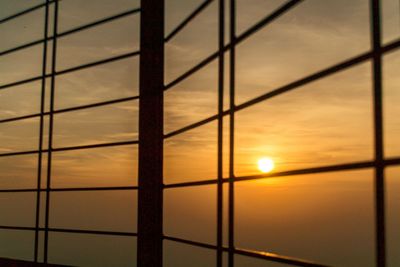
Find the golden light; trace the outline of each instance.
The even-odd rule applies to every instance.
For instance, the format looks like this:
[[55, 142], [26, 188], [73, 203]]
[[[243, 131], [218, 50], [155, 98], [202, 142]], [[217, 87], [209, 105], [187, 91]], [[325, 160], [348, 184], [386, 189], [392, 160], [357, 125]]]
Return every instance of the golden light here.
[[258, 160], [258, 168], [261, 172], [266, 173], [267, 173], [273, 170], [275, 166], [274, 161], [272, 159], [265, 157], [264, 157]]

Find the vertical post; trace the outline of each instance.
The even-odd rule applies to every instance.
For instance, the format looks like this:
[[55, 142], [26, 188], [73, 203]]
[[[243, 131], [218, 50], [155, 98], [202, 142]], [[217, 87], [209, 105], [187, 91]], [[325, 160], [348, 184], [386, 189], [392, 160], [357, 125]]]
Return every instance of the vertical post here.
[[164, 63], [164, 0], [141, 0], [141, 14], [140, 55], [140, 90], [139, 117], [139, 181], [138, 204], [138, 237], [137, 257], [138, 267], [158, 267], [162, 266], [162, 252], [163, 198], [163, 115]]
[[229, 248], [228, 253], [228, 267], [234, 267], [234, 200], [234, 157], [234, 140], [235, 118], [235, 56], [236, 34], [236, 27], [235, 29], [236, 21], [236, 0], [230, 0], [230, 63], [229, 75], [230, 80], [229, 84], [230, 88], [230, 127], [229, 132], [230, 134], [229, 141], [229, 201], [228, 211], [229, 217], [228, 232], [229, 234], [228, 243]]
[[47, 171], [46, 192], [45, 212], [44, 247], [44, 263], [48, 263], [48, 251], [49, 229], [50, 207], [50, 196], [52, 165], [53, 136], [54, 114], [55, 85], [56, 79], [55, 80], [56, 72], [56, 58], [57, 52], [58, 18], [58, 0], [54, 1], [54, 10], [53, 39], [52, 50], [51, 73], [50, 103], [49, 122], [48, 145]]
[[373, 85], [374, 107], [374, 127], [375, 149], [375, 198], [376, 220], [376, 259], [377, 267], [386, 267], [385, 222], [385, 206], [384, 165], [383, 132], [382, 80], [382, 56], [381, 47], [380, 0], [371, 0], [371, 13], [372, 27], [371, 31], [373, 50]]
[[219, 11], [218, 15], [219, 19], [219, 47], [218, 70], [218, 153], [218, 173], [217, 196], [217, 258], [216, 267], [222, 267], [223, 243], [223, 110], [224, 88], [224, 31], [225, 25], [224, 23], [225, 19], [224, 8], [225, 10], [224, 4], [225, 0], [219, 0]]
[[39, 240], [39, 224], [40, 218], [41, 182], [42, 171], [43, 151], [43, 140], [44, 124], [44, 120], [45, 92], [46, 80], [47, 58], [47, 47], [48, 29], [49, 7], [49, 2], [50, 1], [46, 0], [45, 9], [44, 20], [44, 37], [43, 48], [42, 71], [41, 88], [41, 92], [40, 113], [41, 111], [39, 126], [39, 142], [38, 149], [39, 151], [38, 156], [37, 181], [36, 204], [35, 231], [34, 248], [34, 262], [38, 262]]

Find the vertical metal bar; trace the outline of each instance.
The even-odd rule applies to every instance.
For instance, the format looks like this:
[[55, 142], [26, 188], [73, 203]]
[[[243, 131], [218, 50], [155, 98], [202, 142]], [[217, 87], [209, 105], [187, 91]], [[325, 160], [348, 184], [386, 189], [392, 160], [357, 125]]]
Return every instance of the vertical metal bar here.
[[44, 247], [44, 263], [47, 263], [48, 259], [48, 246], [49, 224], [50, 202], [51, 171], [52, 163], [53, 135], [54, 113], [54, 101], [55, 81], [56, 65], [57, 43], [58, 16], [58, 0], [54, 1], [54, 17], [53, 34], [54, 38], [53, 39], [52, 53], [51, 74], [50, 102], [49, 119], [49, 124], [48, 147], [47, 174], [46, 193], [46, 209], [45, 218]]
[[224, 7], [225, 9], [224, 0], [219, 0], [219, 38], [218, 79], [218, 156], [218, 173], [217, 196], [217, 258], [216, 267], [222, 267], [223, 241], [223, 121], [224, 79], [224, 31], [225, 23], [224, 25], [225, 16]]
[[375, 149], [375, 198], [376, 220], [376, 262], [378, 267], [382, 267], [386, 266], [385, 222], [385, 199], [384, 169], [383, 128], [383, 120], [382, 85], [382, 58], [381, 47], [380, 0], [371, 0], [372, 35], [373, 55], [373, 78], [374, 114], [374, 127]]
[[138, 204], [138, 232], [137, 263], [139, 267], [158, 267], [162, 266], [162, 258], [163, 248], [162, 243], [163, 209], [163, 105], [164, 73], [164, 0], [141, 0], [141, 7], [140, 62], [140, 90], [139, 117], [139, 181]]
[[44, 31], [43, 54], [42, 70], [41, 93], [41, 101], [40, 108], [41, 116], [40, 114], [39, 137], [39, 143], [38, 164], [37, 181], [36, 204], [35, 231], [34, 252], [34, 262], [38, 261], [39, 232], [40, 207], [40, 190], [41, 186], [42, 164], [43, 135], [44, 116], [45, 98], [46, 73], [47, 63], [47, 49], [48, 27], [49, 4], [49, 0], [46, 0], [44, 20]]
[[236, 19], [235, 0], [230, 0], [230, 41], [231, 45], [230, 52], [230, 68], [229, 72], [230, 86], [230, 127], [229, 131], [230, 135], [229, 144], [229, 208], [228, 206], [229, 213], [228, 217], [229, 219], [228, 230], [229, 234], [228, 247], [229, 245], [228, 266], [230, 267], [234, 267], [234, 178], [234, 144], [235, 108], [235, 46], [236, 32], [235, 28], [236, 24]]

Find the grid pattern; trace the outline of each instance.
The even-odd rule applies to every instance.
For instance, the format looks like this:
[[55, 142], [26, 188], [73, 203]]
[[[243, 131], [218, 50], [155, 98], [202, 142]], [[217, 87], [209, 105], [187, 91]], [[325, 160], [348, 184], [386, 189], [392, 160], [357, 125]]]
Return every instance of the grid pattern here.
[[[194, 182], [171, 184], [165, 186], [165, 188], [171, 188], [214, 184], [218, 184], [218, 201], [217, 246], [173, 237], [163, 237], [167, 239], [210, 249], [215, 249], [217, 253], [217, 266], [222, 266], [222, 255], [224, 251], [228, 252], [228, 266], [234, 266], [234, 255], [238, 254], [298, 266], [325, 266], [325, 265], [301, 259], [268, 253], [236, 248], [234, 240], [234, 221], [235, 183], [257, 179], [299, 175], [371, 168], [375, 168], [375, 188], [376, 258], [376, 266], [386, 266], [385, 229], [385, 214], [384, 171], [386, 167], [400, 164], [400, 158], [385, 159], [383, 155], [382, 88], [382, 56], [399, 48], [400, 39], [383, 46], [381, 40], [381, 31], [380, 0], [370, 0], [371, 21], [372, 51], [354, 57], [295, 81], [235, 106], [235, 47], [262, 28], [266, 27], [278, 18], [291, 10], [305, 1], [297, 0], [289, 1], [248, 29], [239, 35], [236, 34], [236, 21], [235, 0], [231, 0], [229, 4], [230, 8], [229, 21], [229, 44], [224, 45], [224, 1], [219, 1], [219, 50], [206, 58], [194, 67], [165, 86], [166, 91], [204, 67], [212, 61], [218, 58], [219, 64], [219, 83], [218, 114], [175, 131], [166, 134], [164, 138], [169, 138], [217, 120], [218, 124], [218, 179]], [[256, 104], [297, 89], [307, 84], [334, 74], [372, 59], [373, 65], [374, 119], [375, 160], [292, 170], [267, 174], [243, 176], [234, 176], [234, 153], [235, 113]], [[222, 156], [223, 120], [225, 116], [229, 117], [229, 177], [225, 178], [222, 175]], [[228, 247], [223, 246], [222, 241], [223, 230], [222, 221], [222, 184], [229, 184], [228, 225], [228, 236], [229, 242]], [[229, 52], [229, 109], [223, 110], [224, 74], [224, 52]], [[207, 5], [213, 1], [206, 1], [188, 17], [189, 21], [195, 16]]]
[[[234, 216], [235, 184], [244, 181], [277, 177], [373, 168], [375, 172], [374, 189], [375, 193], [376, 247], [376, 263], [378, 267], [386, 266], [385, 229], [385, 190], [384, 169], [389, 166], [400, 165], [400, 158], [385, 159], [383, 149], [382, 56], [399, 48], [400, 39], [382, 46], [381, 33], [380, 0], [370, 0], [372, 50], [356, 56], [307, 76], [240, 104], [235, 105], [235, 70], [236, 62], [235, 51], [236, 47], [259, 30], [264, 28], [306, 0], [290, 0], [238, 36], [235, 29], [236, 19], [235, 0], [229, 0], [229, 43], [225, 43], [225, 10], [226, 0], [217, 0], [219, 7], [218, 50], [210, 55], [186, 72], [172, 81], [162, 86], [164, 91], [169, 90], [209, 64], [214, 60], [218, 60], [218, 113], [205, 119], [165, 134], [161, 139], [165, 140], [214, 121], [218, 122], [218, 178], [210, 180], [159, 185], [165, 190], [172, 188], [206, 185], [217, 185], [217, 241], [215, 245], [169, 236], [155, 236], [154, 242], [162, 243], [163, 239], [210, 249], [216, 252], [216, 266], [223, 266], [223, 253], [228, 252], [228, 266], [234, 266], [234, 255], [237, 254], [297, 266], [325, 266], [325, 265], [287, 256], [244, 249], [235, 246]], [[374, 159], [370, 161], [355, 162], [255, 175], [235, 176], [234, 167], [235, 113], [257, 104], [297, 89], [302, 86], [329, 76], [367, 61], [372, 61], [373, 69]], [[37, 80], [42, 80], [42, 104], [40, 113], [26, 116], [1, 120], [2, 123], [36, 117], [40, 117], [40, 141], [38, 150], [0, 154], [1, 157], [39, 153], [38, 187], [33, 189], [2, 189], [0, 192], [37, 192], [37, 206], [36, 227], [24, 227], [0, 226], [1, 229], [13, 229], [35, 231], [35, 262], [38, 257], [38, 232], [45, 231], [45, 263], [47, 259], [48, 232], [61, 232], [140, 236], [141, 228], [135, 233], [57, 229], [49, 227], [49, 214], [50, 192], [55, 191], [123, 190], [149, 190], [150, 195], [159, 197], [163, 193], [149, 187], [65, 188], [51, 189], [51, 152], [120, 145], [137, 144], [141, 145], [140, 141], [136, 140], [125, 142], [101, 144], [75, 147], [52, 148], [52, 127], [54, 114], [138, 99], [140, 97], [131, 97], [60, 110], [54, 110], [54, 95], [55, 85], [54, 80], [56, 76], [124, 58], [138, 56], [140, 52], [136, 51], [120, 56], [83, 65], [56, 72], [56, 58], [57, 38], [107, 22], [123, 16], [138, 13], [143, 10], [136, 9], [61, 33], [57, 33], [57, 19], [58, 1], [47, 1], [46, 3], [1, 20], [1, 24], [39, 8], [46, 8], [45, 35], [43, 39], [16, 48], [1, 52], [0, 56], [14, 52], [36, 44], [43, 43], [43, 75], [8, 84], [1, 85], [0, 90]], [[164, 38], [163, 42], [169, 42], [198, 15], [214, 1], [206, 0]], [[223, 122], [225, 117], [229, 117], [229, 177], [223, 177]], [[228, 246], [223, 245], [223, 184], [228, 184]], [[38, 222], [40, 202], [40, 194], [46, 191], [46, 222], [44, 228], [40, 228]], [[46, 77], [51, 79], [51, 104], [49, 113], [44, 111], [44, 90]], [[47, 114], [50, 119], [49, 149], [43, 149], [43, 119]], [[48, 41], [53, 40], [52, 70], [50, 74], [46, 74], [45, 66]], [[54, 5], [54, 37], [47, 37], [48, 14], [50, 5]], [[47, 171], [47, 189], [40, 189], [40, 178], [43, 171]], [[41, 170], [42, 153], [48, 153], [48, 170]], [[229, 109], [224, 109], [224, 90], [229, 91]], [[229, 69], [229, 87], [224, 84], [224, 68]], [[157, 16], [153, 26], [163, 27], [162, 16]], [[139, 197], [139, 220], [147, 218], [144, 210], [140, 211], [140, 195]], [[147, 24], [141, 24], [142, 35], [149, 30]], [[224, 53], [229, 53], [229, 64], [224, 63]], [[162, 147], [152, 151], [162, 157]], [[162, 253], [155, 252], [153, 256], [160, 261]], [[159, 123], [150, 127], [162, 129], [163, 125]], [[139, 252], [138, 259], [142, 256], [140, 252], [140, 237], [138, 241]], [[162, 0], [151, 3], [163, 5]], [[144, 167], [140, 161], [139, 155], [139, 169]], [[158, 59], [163, 58], [163, 54], [159, 54]], [[139, 127], [139, 135], [144, 128]], [[154, 228], [162, 226], [162, 221]]]
[[[56, 77], [65, 74], [89, 68], [127, 58], [137, 57], [141, 52], [135, 51], [105, 59], [57, 71], [56, 69], [57, 57], [57, 42], [60, 38], [116, 20], [131, 15], [137, 16], [140, 12], [140, 8], [133, 9], [87, 24], [62, 32], [58, 32], [59, 1], [55, 1], [47, 0], [46, 2], [0, 20], [0, 23], [6, 23], [9, 21], [17, 19], [24, 15], [39, 9], [45, 9], [44, 28], [44, 35], [42, 39], [27, 43], [1, 52], [0, 56], [4, 56], [39, 44], [43, 45], [42, 75], [6, 84], [0, 86], [1, 90], [7, 89], [10, 90], [17, 85], [26, 84], [35, 81], [41, 81], [41, 95], [40, 112], [38, 113], [5, 119], [1, 119], [0, 123], [5, 123], [24, 120], [32, 118], [40, 118], [39, 137], [39, 144], [37, 150], [3, 153], [0, 157], [9, 157], [23, 155], [34, 154], [38, 154], [37, 177], [37, 188], [17, 189], [1, 189], [0, 193], [11, 193], [36, 192], [36, 212], [35, 227], [0, 226], [0, 229], [34, 231], [35, 233], [33, 258], [35, 262], [39, 262], [40, 250], [44, 252], [43, 259], [44, 264], [48, 262], [49, 240], [49, 232], [121, 236], [137, 236], [137, 232], [126, 232], [72, 229], [56, 228], [49, 226], [50, 211], [50, 198], [52, 192], [81, 192], [111, 190], [119, 191], [122, 190], [137, 190], [138, 186], [98, 187], [64, 187], [52, 188], [51, 184], [52, 168], [52, 152], [84, 150], [105, 147], [112, 147], [138, 144], [138, 140], [133, 140], [118, 142], [113, 142], [74, 146], [59, 147], [55, 148], [53, 144], [53, 135], [54, 115], [57, 114], [65, 113], [131, 101], [138, 101], [139, 96], [127, 97], [67, 108], [59, 109], [55, 109], [55, 104]], [[50, 78], [50, 110], [46, 112], [45, 105], [46, 79]], [[46, 116], [49, 118], [48, 141], [47, 149], [44, 148], [45, 137], [44, 122]], [[44, 248], [40, 249], [39, 238], [39, 233], [44, 232]], [[45, 193], [45, 211], [41, 210], [41, 194]], [[45, 214], [44, 223], [44, 227], [40, 227], [40, 213]], [[46, 73], [46, 67], [49, 57], [51, 58], [50, 69], [50, 73]], [[43, 189], [41, 178], [45, 177], [46, 186]], [[51, 8], [53, 8], [53, 21], [50, 20], [50, 16]], [[52, 48], [50, 56], [48, 53], [48, 47], [51, 43]], [[49, 34], [49, 27], [52, 22], [53, 32]], [[46, 163], [48, 169], [43, 169], [43, 163]], [[43, 156], [47, 152], [47, 163]]]

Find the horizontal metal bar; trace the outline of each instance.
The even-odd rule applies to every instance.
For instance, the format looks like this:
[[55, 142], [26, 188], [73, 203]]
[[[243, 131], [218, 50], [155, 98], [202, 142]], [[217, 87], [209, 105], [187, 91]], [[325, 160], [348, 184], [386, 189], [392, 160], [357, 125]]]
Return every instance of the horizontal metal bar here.
[[[199, 127], [215, 120], [218, 119], [218, 114], [212, 116], [197, 122], [176, 130], [164, 135], [164, 137], [165, 139], [170, 138], [181, 133], [183, 133], [192, 129]], [[224, 116], [229, 114], [229, 111], [225, 111], [222, 115]]]
[[4, 153], [2, 153], [1, 152], [0, 157], [2, 157], [16, 156], [23, 155], [34, 154], [39, 153], [39, 150], [30, 150], [28, 151], [20, 151]]
[[[132, 9], [115, 15], [98, 20], [81, 26], [65, 31], [58, 34], [55, 36], [58, 38], [64, 37], [71, 34], [100, 25], [120, 18], [140, 12], [140, 8], [135, 8], [137, 9]], [[41, 39], [29, 42], [0, 52], [0, 56], [1, 56], [15, 52], [44, 42], [45, 41], [51, 41], [56, 37], [52, 36], [49, 36], [49, 37], [45, 39]]]
[[[139, 100], [139, 96], [131, 96], [133, 97], [128, 97], [99, 102], [96, 103], [79, 106], [62, 109], [56, 110], [52, 113], [54, 114], [70, 112], [79, 110], [92, 108], [107, 105], [135, 100]], [[0, 124], [3, 123], [22, 120], [27, 119], [38, 117], [42, 115], [48, 115], [51, 113], [49, 112], [45, 112], [43, 113], [38, 113], [21, 116], [12, 118], [4, 119], [0, 120]]]
[[[164, 90], [166, 90], [170, 89], [177, 84], [181, 82], [192, 75], [193, 74], [200, 70], [214, 60], [217, 59], [220, 53], [219, 51], [213, 53], [206, 58], [190, 69], [169, 83], [165, 85]], [[228, 46], [226, 46], [224, 50], [225, 51], [226, 51]]]
[[[42, 79], [44, 77], [42, 76], [35, 76], [37, 77], [33, 77], [22, 80], [17, 81], [6, 84], [0, 85], [0, 89], [3, 89], [20, 85], [31, 82], [37, 81]], [[50, 75], [45, 76], [47, 77]]]
[[[112, 191], [117, 190], [115, 191], [126, 190], [138, 190], [138, 186], [120, 186], [118, 187], [85, 187], [67, 188], [52, 188], [48, 191], [58, 192], [63, 191], [61, 192], [70, 191]], [[46, 191], [46, 189], [41, 189], [44, 191]]]
[[[48, 231], [53, 232], [73, 233], [84, 234], [106, 235], [121, 236], [137, 236], [137, 233], [131, 232], [112, 231], [94, 230], [86, 230], [74, 229], [54, 228], [48, 228]], [[13, 226], [0, 226], [0, 229], [9, 230], [18, 230], [35, 231], [36, 229], [35, 227], [31, 227]], [[38, 228], [39, 231], [43, 231], [46, 229], [42, 228]]]
[[382, 54], [382, 56], [387, 53], [393, 52], [399, 48], [400, 44], [400, 40], [399, 38], [389, 43], [385, 44], [385, 46], [382, 46], [378, 52]]
[[[108, 143], [104, 143], [88, 145], [74, 146], [66, 147], [54, 148], [51, 150], [55, 152], [64, 151], [76, 150], [87, 149], [104, 147], [116, 146], [127, 145], [139, 144], [137, 140], [134, 140], [130, 141], [125, 141]], [[43, 150], [43, 152], [48, 152], [48, 150]]]
[[7, 230], [22, 230], [31, 231], [35, 231], [36, 229], [35, 227], [31, 227], [17, 226], [8, 226], [0, 225], [0, 229]]
[[129, 232], [112, 231], [92, 230], [86, 230], [72, 229], [52, 228], [48, 228], [48, 231], [53, 232], [71, 233], [84, 234], [104, 235], [121, 236], [137, 236], [137, 233]]
[[75, 71], [87, 68], [92, 67], [103, 64], [119, 60], [135, 56], [139, 56], [140, 55], [140, 51], [136, 51], [132, 52], [109, 58], [100, 60], [93, 62], [81, 65], [56, 72], [55, 75], [60, 75]]
[[[79, 70], [107, 63], [131, 57], [140, 55], [140, 51], [133, 51], [135, 52], [131, 52], [124, 54], [105, 59], [100, 60], [93, 62], [84, 64], [66, 69], [56, 72], [55, 71], [55, 75], [60, 75]], [[0, 85], [0, 89], [4, 89], [15, 86], [35, 81], [40, 80], [44, 77], [43, 76], [38, 76], [34, 77], [18, 81], [7, 84]], [[48, 78], [51, 77], [51, 74], [47, 74], [44, 78]]]
[[166, 184], [164, 185], [164, 189], [174, 188], [187, 187], [192, 186], [196, 186], [209, 185], [216, 184], [218, 183], [218, 179], [212, 179], [208, 180], [196, 181], [190, 182], [174, 183], [170, 184]]
[[[30, 188], [25, 188], [27, 189], [20, 188], [22, 189], [0, 189], [0, 193], [21, 193], [32, 192], [36, 192], [39, 191], [35, 188], [36, 189]], [[44, 190], [39, 190], [42, 191], [46, 191]]]
[[87, 24], [78, 27], [62, 32], [57, 35], [58, 38], [61, 37], [74, 33], [90, 28], [109, 22], [117, 19], [121, 18], [138, 13], [142, 10], [140, 8], [136, 8], [121, 13], [104, 18]]
[[57, 264], [51, 264], [39, 263], [37, 259], [38, 258], [34, 258], [32, 263], [32, 260], [23, 260], [0, 257], [0, 266], [17, 267], [70, 267], [72, 266]]
[[273, 253], [259, 251], [243, 249], [235, 248], [233, 253], [237, 254], [254, 258], [262, 259], [280, 263], [289, 264], [294, 266], [313, 267], [330, 267], [327, 265], [319, 264], [314, 262], [292, 257], [285, 256]]
[[[45, 39], [41, 39], [39, 40], [32, 41], [28, 43], [27, 43], [11, 48], [8, 49], [0, 52], [0, 57], [8, 54], [16, 52], [23, 49], [28, 48], [42, 43], [46, 40]], [[47, 38], [48, 40], [53, 38], [51, 37], [52, 38]]]
[[256, 32], [260, 30], [287, 12], [292, 9], [299, 4], [305, 0], [292, 0], [284, 4], [273, 12], [273, 13], [268, 15], [262, 19], [257, 23], [241, 34], [235, 39], [235, 44], [237, 44], [243, 41], [251, 36]]
[[[313, 267], [330, 267], [326, 265], [316, 263], [302, 259], [293, 257], [290, 257], [273, 253], [259, 251], [242, 249], [238, 248], [234, 248], [234, 253], [254, 258], [257, 258], [270, 261], [282, 263], [289, 264], [296, 266]], [[217, 250], [217, 246], [215, 245], [190, 240], [174, 237], [164, 235], [162, 239], [176, 242], [194, 246], [208, 249]], [[227, 247], [223, 247], [224, 252], [229, 250]]]
[[120, 186], [116, 187], [84, 187], [64, 188], [50, 188], [48, 191], [46, 188], [42, 188], [38, 190], [37, 188], [33, 189], [34, 188], [20, 189], [0, 189], [0, 193], [12, 193], [39, 192], [46, 192], [50, 191], [55, 192], [76, 191], [111, 191], [116, 190], [114, 191], [127, 190], [138, 190], [138, 186]]
[[[16, 18], [34, 11], [38, 9], [42, 8], [46, 6], [46, 3], [42, 3], [37, 5], [26, 9], [14, 14], [4, 18], [0, 19], [0, 24], [4, 23], [8, 21]], [[57, 0], [50, 0], [49, 3], [50, 4], [54, 3]]]
[[[87, 145], [74, 146], [64, 147], [54, 148], [50, 150], [52, 151], [58, 152], [61, 151], [78, 150], [83, 149], [87, 149], [105, 147], [128, 145], [138, 144], [138, 140], [132, 140], [130, 141], [113, 142], [107, 143], [102, 143]], [[4, 153], [0, 154], [0, 157], [4, 157], [20, 155], [32, 154], [39, 153], [39, 150], [32, 150], [30, 151], [24, 151], [16, 152]], [[44, 153], [49, 152], [49, 149], [45, 149], [41, 151]]]
[[199, 14], [210, 4], [215, 0], [205, 0], [187, 17], [173, 30], [164, 38], [164, 41], [167, 42], [169, 41], [182, 30], [183, 30], [188, 23], [189, 23]]
[[400, 157], [398, 158], [388, 158], [383, 161], [383, 164], [386, 166], [384, 167], [388, 167], [394, 165], [399, 165], [400, 163]]
[[[0, 120], [0, 123], [4, 123], [16, 121], [29, 119], [39, 117], [41, 116], [41, 113], [36, 113], [34, 114], [25, 115], [21, 116], [15, 117], [3, 119]], [[46, 113], [43, 113], [43, 115], [48, 115], [48, 112], [44, 112]]]
[[210, 244], [194, 241], [184, 239], [175, 237], [168, 236], [164, 235], [163, 238], [165, 240], [173, 241], [186, 244], [204, 248], [216, 250], [217, 248], [217, 246]]
[[[309, 168], [291, 170], [287, 171], [278, 172], [274, 172], [262, 174], [243, 176], [235, 176], [235, 182], [244, 181], [254, 180], [259, 179], [273, 178], [285, 176], [293, 176], [309, 174], [332, 172], [351, 170], [355, 170], [375, 167], [377, 163], [373, 161], [363, 161], [365, 162], [360, 162], [340, 164]], [[224, 178], [224, 182], [228, 182], [230, 178]]]
[[79, 106], [62, 109], [56, 110], [53, 112], [54, 114], [63, 113], [85, 109], [91, 108], [108, 105], [124, 102], [136, 100], [140, 99], [139, 98], [139, 96], [131, 96], [133, 97], [128, 97], [116, 99], [105, 101]]

